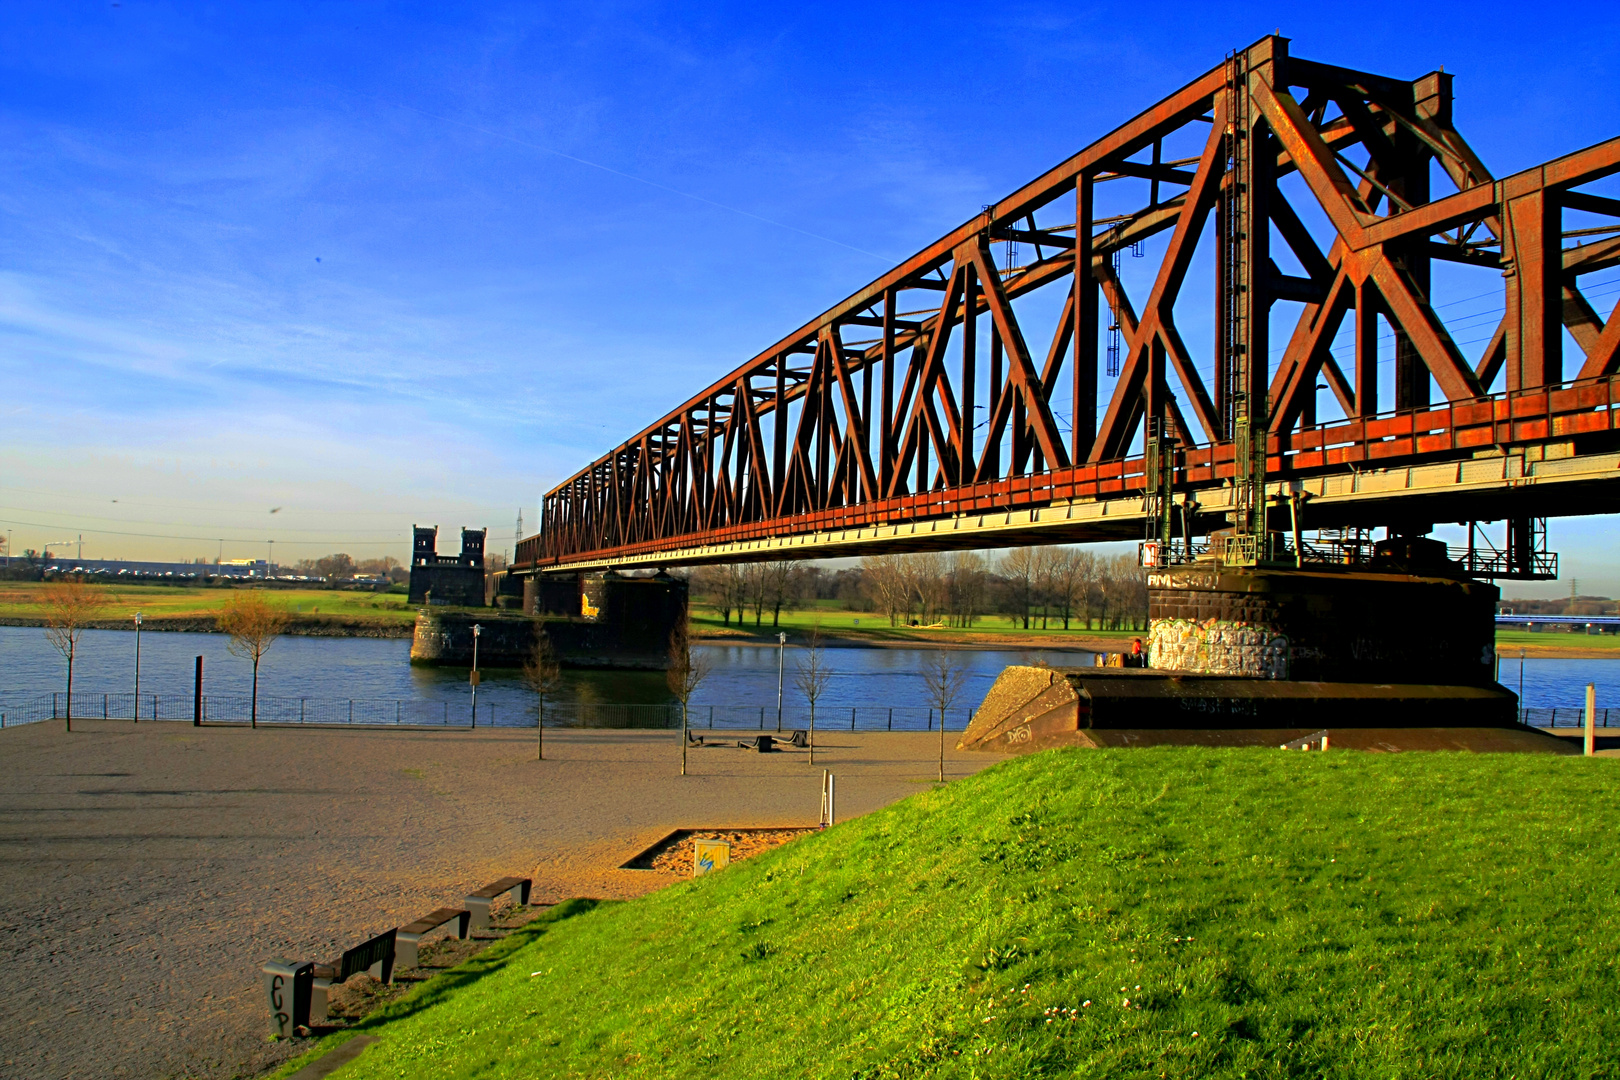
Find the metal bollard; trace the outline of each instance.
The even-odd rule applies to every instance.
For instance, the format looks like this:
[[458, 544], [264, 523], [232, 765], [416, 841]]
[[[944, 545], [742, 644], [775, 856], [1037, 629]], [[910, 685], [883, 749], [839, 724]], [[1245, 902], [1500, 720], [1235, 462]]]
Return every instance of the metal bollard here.
[[263, 983], [269, 1009], [271, 1035], [282, 1037], [292, 1037], [297, 1026], [309, 1026], [313, 964], [308, 962], [298, 963], [278, 958], [263, 965]]

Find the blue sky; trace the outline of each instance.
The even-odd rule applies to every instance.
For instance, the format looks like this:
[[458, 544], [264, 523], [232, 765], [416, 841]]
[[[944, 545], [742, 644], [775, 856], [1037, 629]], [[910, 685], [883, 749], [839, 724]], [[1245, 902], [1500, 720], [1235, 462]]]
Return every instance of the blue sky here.
[[[194, 557], [262, 555], [273, 538], [277, 560], [342, 551], [405, 557], [411, 523], [492, 527], [495, 549], [507, 547], [519, 505], [532, 526], [539, 493], [829, 304], [1243, 45], [1279, 26], [1298, 55], [1410, 78], [1442, 65], [1457, 75], [1457, 123], [1499, 175], [1620, 132], [1616, 6], [1561, 4], [1558, 18], [1525, 19], [1521, 5], [1427, 5], [1358, 20], [1344, 4], [1321, 16], [1283, 4], [717, 5], [168, 4], [123, 2], [7, 4], [0, 12], [0, 514], [18, 550], [84, 532], [86, 556]], [[1554, 539], [1584, 583], [1620, 591], [1605, 518], [1555, 526]]]

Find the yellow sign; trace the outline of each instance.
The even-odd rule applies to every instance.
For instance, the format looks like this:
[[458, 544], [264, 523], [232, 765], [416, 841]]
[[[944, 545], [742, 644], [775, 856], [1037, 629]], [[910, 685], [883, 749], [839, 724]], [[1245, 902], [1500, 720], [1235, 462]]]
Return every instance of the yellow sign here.
[[729, 865], [731, 845], [728, 841], [694, 839], [694, 877], [704, 875]]
[[477, 686], [481, 684], [481, 672], [474, 670], [470, 672], [470, 685]]
[[600, 614], [600, 608], [591, 605], [589, 597], [581, 593], [581, 615], [587, 619], [596, 619]]

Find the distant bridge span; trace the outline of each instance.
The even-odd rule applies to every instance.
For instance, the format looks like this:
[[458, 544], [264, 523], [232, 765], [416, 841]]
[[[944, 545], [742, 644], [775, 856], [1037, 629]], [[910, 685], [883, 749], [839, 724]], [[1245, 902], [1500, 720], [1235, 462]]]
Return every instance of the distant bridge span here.
[[[748, 361], [547, 494], [539, 533], [520, 542], [514, 568], [523, 573], [1141, 538], [1175, 515], [1195, 534], [1257, 512], [1264, 531], [1267, 501], [1300, 494], [1309, 528], [1511, 519], [1620, 511], [1620, 303], [1603, 319], [1581, 291], [1582, 277], [1620, 264], [1620, 200], [1580, 189], [1620, 171], [1620, 136], [1502, 179], [1493, 176], [1452, 125], [1451, 75], [1436, 72], [1410, 82], [1289, 57], [1285, 38], [1264, 38], [967, 222]], [[1496, 298], [1494, 330], [1474, 360], [1464, 356], [1442, 298]], [[1126, 251], [1158, 260], [1151, 290], [1129, 296], [1119, 274]], [[1198, 365], [1181, 327], [1207, 326], [1213, 361]], [[1344, 417], [1317, 422], [1319, 379]], [[1213, 283], [1215, 296], [1182, 288], [1190, 278]]]

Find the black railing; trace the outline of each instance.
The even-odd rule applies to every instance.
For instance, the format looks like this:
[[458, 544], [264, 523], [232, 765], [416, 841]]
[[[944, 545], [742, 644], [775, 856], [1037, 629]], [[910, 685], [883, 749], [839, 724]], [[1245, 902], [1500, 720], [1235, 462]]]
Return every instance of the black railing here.
[[[282, 698], [261, 696], [257, 703], [257, 722], [267, 724], [308, 724], [371, 727], [463, 728], [536, 726], [537, 706], [485, 701], [478, 705], [475, 723], [470, 701], [439, 700]], [[558, 728], [671, 729], [680, 727], [682, 707], [676, 702], [643, 704], [580, 702], [546, 703], [545, 725]], [[939, 711], [925, 706], [820, 706], [814, 717], [819, 730], [874, 731], [938, 731]], [[139, 720], [190, 721], [199, 716], [206, 723], [248, 723], [254, 718], [251, 695], [206, 695], [198, 702], [191, 695], [140, 694]], [[803, 705], [785, 705], [779, 716], [776, 705], [692, 704], [687, 722], [692, 729], [769, 731], [809, 727], [809, 710]], [[0, 694], [0, 727], [67, 718], [66, 692], [32, 695]], [[71, 713], [74, 719], [136, 720], [133, 693], [74, 692]], [[972, 715], [968, 709], [951, 709], [947, 726], [958, 731]]]

